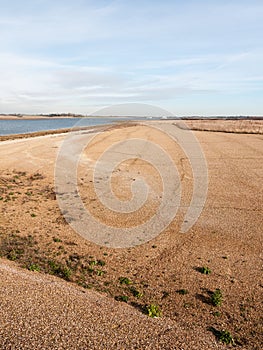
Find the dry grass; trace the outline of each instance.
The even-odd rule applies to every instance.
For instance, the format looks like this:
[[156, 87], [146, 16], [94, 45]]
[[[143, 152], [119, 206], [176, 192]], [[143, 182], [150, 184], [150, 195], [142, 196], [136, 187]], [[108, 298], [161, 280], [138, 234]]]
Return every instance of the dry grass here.
[[257, 134], [263, 134], [263, 119], [259, 120], [220, 120], [217, 119], [213, 120], [189, 120], [185, 122], [191, 130], [202, 131], [224, 132], [231, 133]]

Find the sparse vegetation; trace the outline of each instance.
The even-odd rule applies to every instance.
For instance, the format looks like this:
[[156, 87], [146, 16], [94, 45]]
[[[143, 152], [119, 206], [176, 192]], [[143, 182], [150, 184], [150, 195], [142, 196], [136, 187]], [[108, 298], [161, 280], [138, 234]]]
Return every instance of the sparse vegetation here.
[[119, 280], [120, 284], [123, 284], [128, 285], [132, 284], [132, 282], [129, 278], [125, 277], [120, 277]]
[[218, 330], [213, 327], [210, 327], [209, 330], [214, 334], [218, 341], [219, 341], [227, 345], [232, 344], [234, 345], [235, 343], [234, 339], [230, 332], [227, 330]]
[[63, 266], [62, 264], [55, 262], [51, 260], [51, 261], [48, 262], [50, 267], [50, 273], [58, 276], [66, 280], [69, 280], [72, 272], [67, 266]]
[[89, 266], [91, 266], [92, 267], [97, 265], [97, 261], [96, 260], [93, 260], [89, 261]]
[[146, 305], [146, 312], [150, 318], [151, 317], [154, 318], [161, 317], [162, 313], [160, 307], [156, 304], [149, 304], [151, 305]]
[[230, 332], [226, 330], [222, 330], [221, 332], [220, 330], [219, 341], [220, 341], [225, 344], [234, 344], [234, 340]]
[[14, 249], [10, 250], [7, 254], [7, 258], [12, 261], [14, 261], [20, 258], [20, 257], [23, 253], [23, 250], [21, 249]]
[[41, 270], [40, 267], [36, 264], [31, 264], [30, 266], [29, 264], [28, 270], [33, 271], [41, 272], [39, 271]]
[[105, 271], [101, 270], [98, 269], [96, 272], [97, 276], [103, 276], [105, 273]]
[[61, 239], [57, 237], [53, 237], [53, 241], [56, 242], [62, 242], [62, 240]]
[[199, 269], [197, 270], [203, 274], [208, 275], [212, 273], [210, 272], [212, 272], [210, 268], [206, 266], [202, 266], [204, 267], [197, 268]]
[[141, 298], [143, 295], [143, 293], [135, 288], [133, 285], [131, 288], [130, 286], [130, 291], [134, 297], [139, 298]]
[[[136, 262], [138, 251], [131, 249], [120, 254], [109, 248], [95, 247], [89, 242], [81, 246], [79, 239], [75, 239], [67, 229], [62, 221], [55, 202], [48, 201], [52, 193], [51, 185], [37, 183], [33, 186], [28, 174], [20, 181], [22, 175], [15, 175], [16, 183], [7, 181], [3, 186], [0, 177], [0, 206], [8, 221], [0, 222], [0, 256], [14, 261], [19, 265], [31, 271], [37, 271], [51, 274], [77, 284], [82, 287], [107, 293], [111, 297], [119, 301], [125, 302], [152, 317], [159, 317], [162, 313], [174, 320], [180, 315], [187, 317], [194, 314], [197, 322], [201, 321], [199, 313], [203, 313], [202, 320], [219, 324], [232, 332], [231, 323], [233, 319], [238, 321], [234, 327], [236, 344], [249, 344], [259, 337], [259, 322], [255, 315], [255, 305], [249, 300], [237, 293], [237, 308], [229, 303], [224, 303], [221, 289], [209, 290], [208, 286], [220, 286], [222, 282], [222, 272], [203, 277], [200, 273], [209, 275], [220, 262], [225, 270], [228, 251], [218, 252], [217, 261], [211, 261], [211, 254], [201, 254], [197, 264], [198, 268], [192, 265], [192, 274], [199, 283], [192, 287], [190, 283], [184, 284], [184, 270], [181, 271], [167, 259], [163, 259], [158, 266], [150, 265], [151, 258], [144, 260], [146, 265], [139, 266]], [[234, 344], [233, 336], [225, 330], [217, 332], [217, 339], [224, 344]], [[162, 244], [157, 250], [149, 242], [149, 257], [156, 257], [156, 251], [162, 252]], [[20, 203], [24, 203], [22, 220], [18, 220], [18, 213], [14, 210]], [[232, 278], [225, 281], [223, 293], [225, 298], [231, 293], [227, 289]], [[36, 219], [30, 219], [31, 213], [37, 215]], [[146, 255], [144, 250], [140, 257], [141, 261]], [[239, 287], [237, 282], [231, 288]], [[257, 294], [253, 301], [258, 302]], [[233, 268], [233, 275], [238, 279]], [[11, 199], [17, 197], [16, 202]], [[223, 304], [222, 311], [219, 306]], [[228, 259], [233, 259], [231, 254]], [[243, 306], [239, 308], [241, 301]]]
[[223, 297], [222, 293], [220, 289], [217, 289], [212, 293], [211, 298], [211, 303], [215, 306], [220, 306], [222, 303]]

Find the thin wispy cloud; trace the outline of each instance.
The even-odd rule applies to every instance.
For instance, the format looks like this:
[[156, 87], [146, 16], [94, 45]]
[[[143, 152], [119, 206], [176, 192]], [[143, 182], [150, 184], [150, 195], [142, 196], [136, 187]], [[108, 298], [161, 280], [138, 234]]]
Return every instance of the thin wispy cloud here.
[[8, 2], [1, 2], [0, 25], [0, 113], [20, 112], [25, 113], [70, 112], [90, 113], [99, 106], [127, 102], [143, 102], [157, 105], [170, 110], [175, 114], [262, 114], [261, 105], [263, 66], [262, 25], [263, 7], [262, 1], [210, 1], [206, 0], [168, 1], [90, 1], [78, 0], [74, 1], [28, 0], [24, 1], [12, 0]]

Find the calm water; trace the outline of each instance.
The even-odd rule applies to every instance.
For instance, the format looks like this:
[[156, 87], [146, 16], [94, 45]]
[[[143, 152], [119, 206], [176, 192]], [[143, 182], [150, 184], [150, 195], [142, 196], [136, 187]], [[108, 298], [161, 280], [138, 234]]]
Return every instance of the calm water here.
[[[87, 126], [93, 126], [113, 123], [118, 121], [127, 120], [145, 120], [150, 118], [148, 117], [121, 117], [116, 118], [112, 117], [97, 117], [95, 118], [57, 118], [43, 119], [21, 120], [4, 120], [0, 119], [0, 135], [22, 134], [40, 131], [57, 130], [66, 128], [70, 128], [74, 126], [78, 127]], [[164, 118], [152, 117], [149, 119], [169, 119], [173, 117]], [[241, 119], [245, 117], [232, 117], [232, 119]], [[205, 117], [208, 119], [210, 117]]]
[[70, 128], [76, 125], [77, 127], [86, 126], [92, 126], [99, 125], [108, 124], [113, 122], [123, 120], [120, 118], [110, 118], [105, 117], [101, 118], [64, 118], [66, 119], [58, 118], [46, 119], [24, 120], [0, 120], [0, 135], [21, 134], [35, 132], [39, 131], [56, 130], [67, 128]]

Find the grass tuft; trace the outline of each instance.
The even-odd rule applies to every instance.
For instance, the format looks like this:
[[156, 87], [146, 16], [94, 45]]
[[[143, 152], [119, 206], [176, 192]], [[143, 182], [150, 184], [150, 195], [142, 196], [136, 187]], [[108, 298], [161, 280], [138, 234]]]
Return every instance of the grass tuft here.
[[146, 312], [150, 318], [151, 317], [154, 318], [161, 317], [162, 313], [160, 307], [156, 304], [149, 304], [151, 305], [146, 305]]
[[215, 306], [219, 306], [221, 305], [223, 300], [223, 296], [221, 291], [220, 289], [216, 289], [211, 296], [211, 303]]
[[128, 285], [132, 284], [132, 282], [129, 278], [125, 277], [120, 277], [119, 280], [120, 284], [123, 284]]

